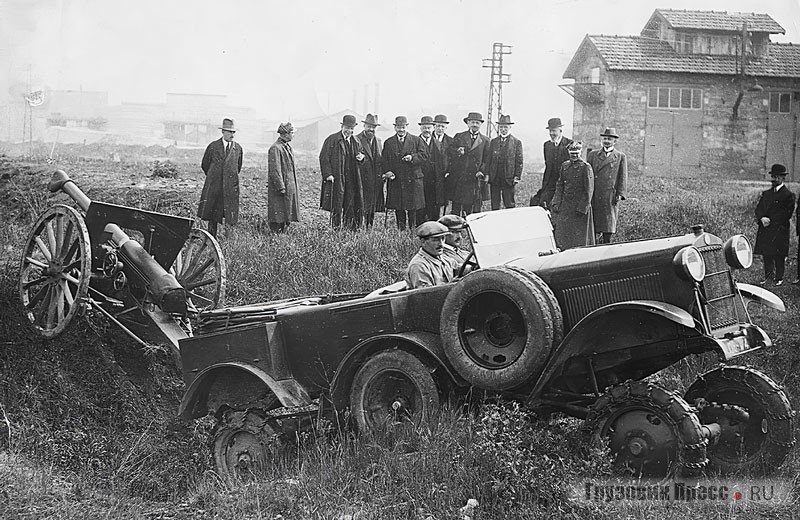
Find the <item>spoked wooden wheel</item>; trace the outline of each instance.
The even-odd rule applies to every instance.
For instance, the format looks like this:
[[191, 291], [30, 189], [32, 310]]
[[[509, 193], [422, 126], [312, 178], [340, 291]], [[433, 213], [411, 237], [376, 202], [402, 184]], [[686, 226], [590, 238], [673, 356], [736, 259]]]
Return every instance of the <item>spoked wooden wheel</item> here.
[[27, 317], [35, 330], [45, 337], [55, 337], [63, 331], [83, 306], [88, 291], [91, 272], [91, 249], [88, 231], [81, 214], [73, 208], [61, 204], [48, 209], [40, 216], [26, 242], [20, 265], [20, 297]]
[[170, 271], [187, 292], [192, 304], [198, 312], [212, 309], [218, 306], [224, 299], [226, 275], [226, 264], [219, 244], [213, 236], [206, 231], [198, 228], [193, 228], [189, 237], [173, 263]]

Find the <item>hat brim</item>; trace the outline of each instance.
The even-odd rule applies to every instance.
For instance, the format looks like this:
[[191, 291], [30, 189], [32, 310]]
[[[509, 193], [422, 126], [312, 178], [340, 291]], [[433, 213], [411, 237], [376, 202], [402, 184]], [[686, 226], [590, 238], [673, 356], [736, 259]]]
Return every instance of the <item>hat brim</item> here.
[[619, 138], [619, 136], [615, 134], [605, 133], [601, 133], [600, 136], [603, 137], [608, 137]]
[[499, 121], [495, 124], [500, 125], [512, 125], [515, 123], [511, 122], [499, 122]]
[[232, 132], [236, 132], [236, 129], [234, 128], [218, 127], [218, 129], [223, 130], [231, 131]]
[[788, 174], [788, 172], [771, 172], [771, 170], [768, 174], [772, 176], [773, 175], [783, 176], [787, 176]]
[[440, 237], [443, 237], [451, 233], [450, 232], [448, 229], [448, 231], [418, 237], [424, 239]]
[[478, 121], [482, 123], [485, 121], [482, 119], [475, 119], [465, 118], [462, 120], [466, 123], [467, 123], [471, 120], [476, 121]]
[[549, 129], [554, 129], [563, 128], [563, 125], [559, 125], [555, 126], [547, 126], [546, 129], [551, 130]]
[[382, 126], [379, 124], [374, 122], [362, 121], [363, 124], [367, 125], [378, 126]]

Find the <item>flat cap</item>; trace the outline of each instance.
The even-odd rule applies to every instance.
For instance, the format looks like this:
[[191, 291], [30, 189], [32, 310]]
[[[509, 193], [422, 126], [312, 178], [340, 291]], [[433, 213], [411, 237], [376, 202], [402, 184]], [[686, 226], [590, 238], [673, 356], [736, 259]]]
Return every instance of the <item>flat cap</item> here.
[[449, 231], [459, 231], [465, 228], [465, 220], [461, 217], [457, 215], [452, 214], [448, 214], [441, 217], [438, 222], [448, 227]]
[[436, 221], [427, 221], [417, 227], [416, 232], [417, 237], [424, 239], [447, 235], [450, 231], [448, 227]]

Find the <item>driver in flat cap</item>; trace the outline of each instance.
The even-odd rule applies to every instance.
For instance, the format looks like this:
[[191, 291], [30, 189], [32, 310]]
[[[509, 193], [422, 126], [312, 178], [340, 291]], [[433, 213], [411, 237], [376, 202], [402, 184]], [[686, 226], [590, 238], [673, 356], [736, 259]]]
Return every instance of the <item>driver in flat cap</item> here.
[[422, 243], [419, 250], [409, 263], [406, 273], [405, 280], [409, 289], [427, 287], [449, 283], [454, 279], [453, 269], [450, 262], [443, 260], [442, 255], [444, 248], [445, 237], [451, 233], [448, 227], [436, 221], [428, 221], [417, 227], [416, 234]]

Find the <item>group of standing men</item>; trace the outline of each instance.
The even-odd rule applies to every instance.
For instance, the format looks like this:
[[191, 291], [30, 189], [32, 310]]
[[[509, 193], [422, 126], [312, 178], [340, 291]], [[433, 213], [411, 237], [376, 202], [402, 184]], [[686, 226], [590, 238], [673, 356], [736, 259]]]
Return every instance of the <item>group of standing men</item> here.
[[[395, 133], [382, 144], [375, 131], [379, 124], [375, 115], [366, 114], [363, 131], [355, 135], [356, 117], [344, 115], [340, 131], [325, 138], [319, 157], [322, 180], [320, 208], [329, 211], [332, 227], [353, 229], [373, 226], [376, 212], [395, 211], [398, 228], [415, 230], [418, 222], [437, 221], [451, 203], [450, 213], [463, 216], [481, 210], [482, 201], [490, 200], [492, 210], [516, 207], [515, 188], [522, 176], [523, 155], [522, 142], [510, 133], [513, 123], [509, 115], [501, 115], [497, 122], [499, 135], [491, 140], [479, 130], [484, 122], [480, 113], [471, 112], [463, 119], [468, 129], [451, 137], [446, 132], [449, 122], [444, 114], [421, 117], [419, 136], [408, 133], [408, 119], [398, 115], [394, 122]], [[539, 205], [551, 211], [556, 244], [562, 249], [595, 243], [595, 232], [601, 243], [608, 243], [616, 230], [619, 201], [625, 198], [627, 178], [627, 157], [614, 147], [619, 136], [612, 126], [601, 133], [602, 148], [589, 152], [586, 161], [581, 158], [582, 144], [563, 136], [561, 119], [553, 118], [548, 121], [549, 140], [543, 146], [545, 169], [541, 189], [531, 198], [530, 205]], [[242, 167], [243, 149], [233, 140], [236, 130], [233, 120], [226, 118], [220, 127], [222, 138], [208, 145], [201, 164], [206, 177], [198, 209], [199, 218], [207, 220], [210, 233], [216, 236], [218, 223], [234, 226], [238, 220], [239, 196], [239, 173]], [[279, 125], [277, 139], [268, 151], [268, 222], [272, 231], [283, 232], [291, 222], [299, 220], [299, 201], [293, 149], [290, 144], [295, 132], [289, 122]]]
[[608, 127], [600, 134], [602, 147], [588, 152], [586, 161], [581, 158], [583, 144], [563, 136], [563, 126], [560, 118], [550, 118], [547, 129], [551, 138], [543, 144], [545, 164], [542, 186], [531, 199], [531, 205], [539, 205], [551, 211], [556, 245], [562, 250], [573, 247], [611, 242], [611, 237], [616, 231], [619, 210], [618, 203], [625, 198], [627, 186], [627, 159], [624, 153], [616, 149], [616, 143], [619, 137], [614, 127]]
[[480, 113], [471, 112], [464, 119], [468, 129], [451, 137], [446, 132], [449, 122], [446, 115], [423, 116], [419, 123], [419, 136], [409, 133], [407, 116], [397, 116], [394, 121], [395, 134], [382, 144], [374, 132], [379, 124], [374, 115], [368, 113], [363, 122], [364, 130], [355, 136], [356, 117], [344, 115], [340, 130], [326, 138], [319, 156], [322, 181], [320, 207], [331, 213], [331, 223], [334, 228], [346, 227], [353, 230], [363, 225], [372, 226], [376, 212], [395, 210], [398, 229], [415, 229], [418, 222], [435, 221], [441, 216], [448, 203], [452, 204], [450, 214], [465, 215], [479, 210], [483, 201], [491, 199], [492, 209], [499, 209], [501, 200], [505, 207], [514, 207], [514, 186], [519, 182], [522, 172], [522, 143], [510, 134], [511, 118], [504, 114], [497, 123], [499, 135], [491, 140], [479, 130], [484, 121]]

